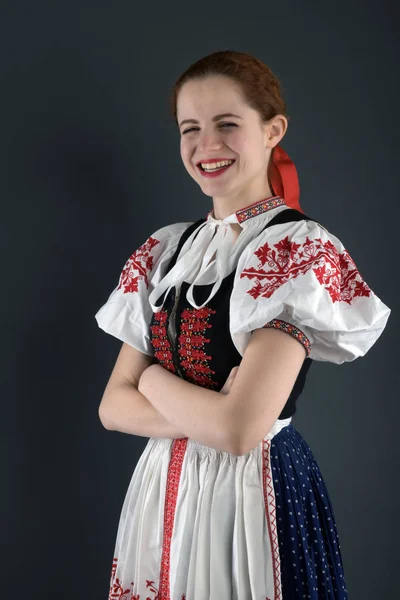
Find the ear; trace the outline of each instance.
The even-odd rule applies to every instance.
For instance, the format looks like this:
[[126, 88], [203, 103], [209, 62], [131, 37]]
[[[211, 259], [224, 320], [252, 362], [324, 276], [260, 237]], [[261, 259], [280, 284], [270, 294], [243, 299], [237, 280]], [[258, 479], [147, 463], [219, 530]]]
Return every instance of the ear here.
[[276, 145], [277, 146], [286, 133], [288, 126], [288, 120], [284, 115], [278, 114], [269, 120], [265, 125], [265, 147], [273, 149]]

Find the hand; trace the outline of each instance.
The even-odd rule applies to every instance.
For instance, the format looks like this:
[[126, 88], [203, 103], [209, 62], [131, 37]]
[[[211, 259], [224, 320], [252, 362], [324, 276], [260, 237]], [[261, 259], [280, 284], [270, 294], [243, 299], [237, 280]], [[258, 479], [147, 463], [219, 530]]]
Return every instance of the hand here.
[[225, 395], [229, 393], [235, 377], [239, 368], [239, 366], [235, 366], [231, 371], [223, 387], [220, 392], [220, 393], [225, 394]]

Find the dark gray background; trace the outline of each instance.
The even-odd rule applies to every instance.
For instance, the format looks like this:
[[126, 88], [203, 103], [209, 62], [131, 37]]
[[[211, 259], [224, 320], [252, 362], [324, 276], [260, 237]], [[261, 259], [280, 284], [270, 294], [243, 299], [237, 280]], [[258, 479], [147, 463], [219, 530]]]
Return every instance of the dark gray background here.
[[1, 194], [3, 383], [1, 428], [2, 484], [2, 597], [25, 597], [31, 600], [106, 600], [119, 515], [130, 478], [147, 439], [104, 430], [97, 414], [98, 406], [121, 343], [99, 330], [93, 316], [112, 292], [126, 258], [155, 230], [171, 222], [197, 220], [212, 208], [212, 199], [203, 195], [184, 168], [179, 155], [179, 135], [168, 114], [168, 95], [175, 80], [191, 63], [211, 52], [227, 48], [251, 52], [269, 65], [281, 80], [291, 120], [282, 145], [298, 167], [302, 208], [341, 239], [370, 287], [393, 310], [386, 331], [365, 357], [340, 366], [320, 362], [313, 367], [293, 422], [312, 448], [326, 481], [335, 510], [350, 600], [396, 598], [398, 589], [398, 353], [398, 138], [398, 10], [394, 2], [299, 2], [162, 3], [104, 2], [14, 2], [3, 3], [0, 16], [1, 104]]

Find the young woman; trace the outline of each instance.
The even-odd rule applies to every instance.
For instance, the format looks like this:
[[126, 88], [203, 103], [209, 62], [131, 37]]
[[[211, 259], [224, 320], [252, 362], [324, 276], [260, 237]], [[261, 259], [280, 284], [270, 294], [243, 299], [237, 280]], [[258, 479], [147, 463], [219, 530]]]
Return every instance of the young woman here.
[[126, 261], [116, 288], [96, 315], [99, 327], [124, 342], [98, 410], [104, 427], [150, 438], [133, 473], [121, 513], [111, 574], [109, 599], [211, 600], [346, 599], [347, 593], [338, 535], [333, 510], [321, 472], [307, 443], [291, 422], [312, 361], [328, 361], [338, 364], [363, 356], [381, 335], [391, 311], [367, 285], [341, 241], [300, 209], [298, 180], [295, 166], [279, 144], [287, 130], [288, 119], [278, 80], [264, 63], [245, 53], [222, 50], [197, 61], [180, 77], [172, 92], [172, 112], [180, 133], [182, 161], [187, 171], [214, 205], [199, 221], [171, 223], [155, 231]]

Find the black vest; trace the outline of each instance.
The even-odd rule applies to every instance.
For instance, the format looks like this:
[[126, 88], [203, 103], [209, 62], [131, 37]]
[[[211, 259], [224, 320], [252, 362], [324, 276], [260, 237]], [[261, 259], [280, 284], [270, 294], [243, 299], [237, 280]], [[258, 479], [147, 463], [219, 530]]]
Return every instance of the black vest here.
[[[229, 305], [236, 271], [236, 267], [229, 275], [224, 278], [215, 296], [203, 308], [195, 309], [186, 298], [186, 293], [190, 283], [182, 282], [178, 302], [173, 315], [171, 315], [176, 296], [176, 287], [171, 288], [165, 300], [163, 308], [157, 313], [153, 313], [150, 325], [150, 338], [154, 353], [154, 361], [190, 382], [217, 391], [221, 390], [232, 368], [239, 365], [242, 358], [233, 343], [229, 329]], [[304, 361], [289, 397], [278, 419], [284, 419], [293, 416], [296, 411], [296, 402], [304, 387], [307, 374], [313, 360], [307, 357]], [[277, 224], [302, 220], [315, 220], [294, 209], [288, 208], [277, 214], [262, 230]], [[166, 274], [175, 264], [179, 253], [186, 240], [199, 225], [205, 222], [207, 218], [202, 218], [190, 225], [182, 234], [176, 250], [167, 267]], [[213, 284], [194, 285], [193, 295], [197, 304], [201, 304], [208, 296]], [[176, 341], [171, 340], [168, 331], [168, 324], [171, 317], [175, 319]], [[157, 305], [162, 304], [158, 300]]]

